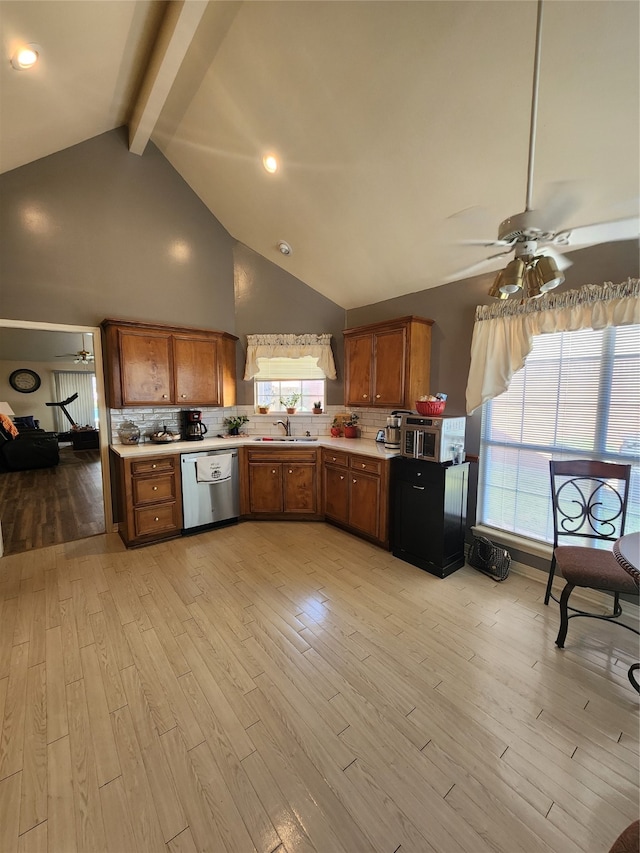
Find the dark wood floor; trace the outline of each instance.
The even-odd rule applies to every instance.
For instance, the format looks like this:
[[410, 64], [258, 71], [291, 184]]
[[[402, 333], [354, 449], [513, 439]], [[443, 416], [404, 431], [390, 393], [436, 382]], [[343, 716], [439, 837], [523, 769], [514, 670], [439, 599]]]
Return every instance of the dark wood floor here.
[[99, 450], [74, 451], [71, 445], [62, 445], [60, 449], [60, 464], [50, 468], [0, 474], [0, 515], [5, 556], [33, 549], [73, 541], [105, 532], [100, 455]]

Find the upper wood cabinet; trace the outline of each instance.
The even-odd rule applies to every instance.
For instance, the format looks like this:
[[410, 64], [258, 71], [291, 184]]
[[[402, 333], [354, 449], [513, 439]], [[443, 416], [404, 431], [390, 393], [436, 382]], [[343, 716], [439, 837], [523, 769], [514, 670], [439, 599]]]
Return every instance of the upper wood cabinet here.
[[236, 337], [224, 332], [107, 319], [102, 323], [105, 333], [105, 363], [108, 403], [111, 408], [170, 405], [191, 406], [230, 406], [236, 403], [235, 363]]
[[410, 316], [350, 329], [344, 331], [345, 349], [345, 404], [350, 407], [360, 406], [369, 407], [414, 409], [416, 400], [421, 396], [429, 393], [430, 370], [431, 332], [432, 320]]

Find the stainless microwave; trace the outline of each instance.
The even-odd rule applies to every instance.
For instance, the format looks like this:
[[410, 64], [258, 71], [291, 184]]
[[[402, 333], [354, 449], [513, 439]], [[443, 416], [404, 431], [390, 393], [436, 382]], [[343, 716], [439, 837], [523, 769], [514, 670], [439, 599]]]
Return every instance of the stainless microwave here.
[[427, 461], [440, 463], [451, 462], [458, 463], [464, 461], [464, 451], [466, 419], [462, 417], [455, 418], [451, 417], [434, 418], [410, 414], [402, 416], [400, 452], [402, 456]]

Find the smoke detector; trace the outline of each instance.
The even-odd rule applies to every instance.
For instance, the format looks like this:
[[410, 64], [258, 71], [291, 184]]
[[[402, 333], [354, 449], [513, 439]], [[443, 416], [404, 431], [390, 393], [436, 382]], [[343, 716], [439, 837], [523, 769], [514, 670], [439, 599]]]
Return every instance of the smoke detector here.
[[286, 241], [280, 240], [277, 244], [277, 248], [283, 255], [287, 256], [292, 254], [292, 249], [290, 245]]

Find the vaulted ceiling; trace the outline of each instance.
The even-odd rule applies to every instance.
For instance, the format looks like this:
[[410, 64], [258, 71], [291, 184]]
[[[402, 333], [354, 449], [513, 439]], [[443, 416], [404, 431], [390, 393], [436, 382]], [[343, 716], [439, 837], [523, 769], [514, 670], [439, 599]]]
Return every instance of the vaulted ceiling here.
[[[141, 156], [150, 138], [233, 237], [284, 268], [343, 307], [349, 308], [440, 285], [497, 250], [460, 244], [464, 239], [496, 239], [500, 220], [524, 210], [536, 17], [534, 0], [346, 2], [269, 2], [122, 0], [1, 0], [0, 169], [7, 171], [128, 123], [132, 156]], [[621, 0], [546, 0], [544, 6], [538, 124], [532, 206], [552, 216], [554, 228], [578, 226], [639, 215], [639, 3]], [[39, 44], [41, 60], [32, 71], [14, 71], [8, 60], [21, 41]], [[282, 165], [274, 176], [262, 169], [262, 157], [273, 151]], [[287, 258], [277, 250], [281, 239], [294, 249]]]

